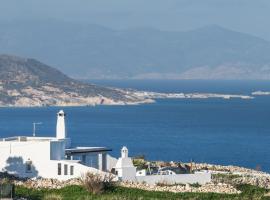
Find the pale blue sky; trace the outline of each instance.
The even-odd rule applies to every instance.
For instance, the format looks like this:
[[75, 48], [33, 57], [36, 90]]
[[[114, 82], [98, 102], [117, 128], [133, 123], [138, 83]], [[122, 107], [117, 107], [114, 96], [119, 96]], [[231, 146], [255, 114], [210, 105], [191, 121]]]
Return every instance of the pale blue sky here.
[[15, 20], [26, 20], [52, 19], [88, 23], [94, 23], [118, 29], [123, 29], [141, 27], [151, 27], [163, 30], [187, 30], [211, 24], [217, 24], [235, 30], [252, 34], [270, 40], [270, 0], [0, 0], [0, 21]]

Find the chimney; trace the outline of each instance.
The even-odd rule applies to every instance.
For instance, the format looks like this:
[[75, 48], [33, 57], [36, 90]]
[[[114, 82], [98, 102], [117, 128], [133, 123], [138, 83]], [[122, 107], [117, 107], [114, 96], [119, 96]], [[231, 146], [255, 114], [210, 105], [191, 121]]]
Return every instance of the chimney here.
[[65, 139], [66, 137], [65, 122], [65, 117], [66, 115], [63, 110], [60, 110], [57, 114], [57, 119], [56, 134], [56, 138], [59, 139]]

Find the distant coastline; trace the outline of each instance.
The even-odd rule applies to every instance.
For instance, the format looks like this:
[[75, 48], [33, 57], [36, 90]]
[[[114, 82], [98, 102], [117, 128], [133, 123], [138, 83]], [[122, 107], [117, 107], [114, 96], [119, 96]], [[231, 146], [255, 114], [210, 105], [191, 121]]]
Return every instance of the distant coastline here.
[[[240, 99], [247, 100], [254, 99], [255, 97], [248, 95], [229, 94], [209, 93], [163, 93], [147, 91], [127, 90], [122, 90], [122, 92], [126, 94], [126, 97], [130, 97], [133, 101], [124, 100], [116, 101], [112, 99], [100, 96], [98, 97], [71, 97], [70, 101], [53, 101], [50, 103], [44, 103], [41, 101], [36, 101], [35, 97], [34, 99], [23, 97], [19, 98], [16, 104], [12, 104], [0, 105], [0, 107], [49, 107], [53, 106], [62, 107], [87, 106], [107, 105], [111, 105], [111, 106], [115, 105], [119, 106], [130, 105], [139, 105], [144, 104], [155, 103], [155, 99], [206, 99], [213, 98], [229, 100], [232, 99]], [[57, 97], [54, 98], [57, 99]]]
[[156, 99], [167, 99], [165, 98], [172, 99], [172, 98], [179, 99], [185, 98], [190, 99], [199, 99], [214, 98], [231, 99], [231, 98], [250, 99], [254, 99], [254, 97], [253, 96], [245, 95], [227, 94], [209, 93], [163, 93], [153, 92], [141, 91], [138, 91], [134, 92], [135, 95], [140, 97]]
[[256, 96], [266, 96], [270, 95], [270, 92], [268, 91], [256, 91], [251, 93], [253, 94], [251, 95]]

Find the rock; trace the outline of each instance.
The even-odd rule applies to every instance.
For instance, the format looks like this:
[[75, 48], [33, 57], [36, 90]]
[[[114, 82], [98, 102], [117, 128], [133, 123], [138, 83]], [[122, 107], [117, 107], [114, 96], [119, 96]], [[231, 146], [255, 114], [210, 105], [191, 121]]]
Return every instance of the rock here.
[[190, 189], [190, 185], [188, 184], [185, 185], [185, 190], [189, 190]]
[[242, 193], [236, 189], [231, 185], [225, 184], [215, 184], [211, 183], [204, 185], [200, 187], [192, 187], [191, 185], [187, 184], [184, 186], [179, 185], [163, 186], [150, 186], [145, 184], [139, 183], [130, 183], [126, 182], [124, 183], [120, 183], [120, 186], [132, 188], [136, 188], [144, 190], [153, 191], [172, 192], [176, 193], [183, 192], [201, 192], [206, 193], [210, 192], [213, 193], [220, 193], [235, 194]]

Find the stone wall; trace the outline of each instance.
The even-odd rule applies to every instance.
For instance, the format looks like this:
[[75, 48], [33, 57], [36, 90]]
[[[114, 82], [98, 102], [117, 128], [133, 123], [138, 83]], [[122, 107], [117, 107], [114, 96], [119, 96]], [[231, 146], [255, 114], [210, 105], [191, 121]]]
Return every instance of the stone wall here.
[[120, 185], [123, 187], [134, 188], [151, 191], [170, 192], [178, 193], [181, 192], [193, 192], [198, 193], [196, 192], [205, 193], [216, 193], [237, 194], [241, 193], [241, 192], [234, 188], [232, 185], [223, 183], [213, 184], [215, 183], [208, 183], [204, 185], [200, 186], [194, 186], [189, 184], [181, 185], [183, 184], [167, 185], [162, 185], [164, 186], [156, 185], [152, 185], [141, 183], [122, 182]]
[[148, 184], [153, 185], [160, 183], [173, 184], [193, 184], [197, 183], [202, 185], [207, 183], [211, 182], [211, 174], [209, 173], [196, 173], [194, 174], [185, 174], [167, 175], [157, 175], [141, 176], [137, 176], [136, 179], [139, 183], [143, 183], [143, 182]]

